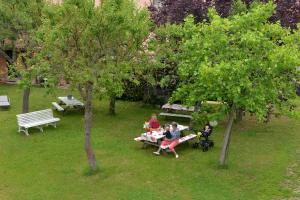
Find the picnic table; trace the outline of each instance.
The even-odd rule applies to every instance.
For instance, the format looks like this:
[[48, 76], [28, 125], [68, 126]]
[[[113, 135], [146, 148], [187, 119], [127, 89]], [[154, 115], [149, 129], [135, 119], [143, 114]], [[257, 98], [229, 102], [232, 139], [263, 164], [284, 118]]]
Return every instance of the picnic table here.
[[194, 112], [195, 108], [194, 106], [188, 107], [184, 106], [180, 104], [172, 104], [166, 103], [168, 104], [164, 104], [162, 107], [162, 109], [168, 110], [179, 111]]
[[84, 104], [72, 96], [71, 98], [67, 97], [68, 96], [64, 96], [62, 97], [58, 97], [59, 101], [59, 103], [53, 102], [52, 103], [55, 109], [64, 113], [65, 112], [68, 110], [75, 109], [84, 109]]
[[195, 107], [194, 106], [188, 107], [184, 106], [180, 104], [170, 104], [168, 103], [162, 106], [162, 108], [167, 112], [163, 112], [158, 115], [163, 116], [174, 117], [185, 118], [192, 119], [192, 116], [189, 114], [176, 113], [172, 113], [173, 111], [178, 112], [178, 111], [185, 112], [193, 112], [195, 111]]
[[[162, 140], [164, 139], [165, 135], [163, 135], [164, 131], [162, 128], [160, 129], [155, 131], [143, 133], [142, 132], [141, 136], [134, 138], [135, 141], [143, 142], [143, 147], [144, 147], [149, 144], [150, 145], [156, 146], [159, 147], [161, 143]], [[193, 134], [191, 134], [184, 137], [180, 138], [179, 142], [181, 143], [194, 138], [197, 135]], [[188, 126], [178, 125], [178, 128], [181, 132], [188, 129], [190, 128]]]
[[61, 101], [59, 102], [63, 104], [67, 107], [83, 107], [84, 105], [84, 104], [75, 98], [73, 97], [69, 99], [69, 98], [65, 96], [66, 97], [59, 97], [57, 98]]

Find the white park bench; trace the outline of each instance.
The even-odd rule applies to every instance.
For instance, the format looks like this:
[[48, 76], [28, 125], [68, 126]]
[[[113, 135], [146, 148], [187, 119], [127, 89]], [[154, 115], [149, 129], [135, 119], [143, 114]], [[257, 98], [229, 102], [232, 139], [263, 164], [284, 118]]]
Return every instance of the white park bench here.
[[60, 112], [64, 112], [64, 108], [60, 106], [57, 102], [52, 102], [52, 104], [55, 110], [59, 111]]
[[24, 131], [23, 132], [28, 136], [29, 136], [28, 132], [28, 128], [30, 128], [34, 127], [40, 129], [41, 132], [43, 132], [42, 126], [45, 125], [47, 126], [50, 125], [54, 126], [56, 129], [56, 123], [61, 120], [58, 118], [54, 118], [53, 113], [51, 109], [48, 109], [44, 110], [38, 111], [22, 114], [17, 115], [17, 120], [19, 128], [18, 132]]
[[9, 107], [10, 105], [10, 101], [8, 97], [6, 96], [0, 96], [0, 107]]

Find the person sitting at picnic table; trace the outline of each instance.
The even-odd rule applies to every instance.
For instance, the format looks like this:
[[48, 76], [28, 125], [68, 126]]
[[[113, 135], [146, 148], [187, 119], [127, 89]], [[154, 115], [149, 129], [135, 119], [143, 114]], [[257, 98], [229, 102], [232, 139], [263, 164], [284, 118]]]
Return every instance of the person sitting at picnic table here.
[[145, 122], [145, 126], [144, 126], [146, 130], [147, 131], [151, 131], [160, 129], [160, 125], [157, 118], [156, 114], [152, 114], [152, 115], [151, 119], [147, 122]]
[[159, 148], [156, 152], [152, 152], [155, 153], [153, 154], [160, 155], [160, 151], [163, 149], [169, 148], [171, 152], [173, 152], [176, 158], [180, 157], [179, 156], [176, 152], [174, 148], [179, 144], [180, 134], [181, 134], [177, 126], [177, 124], [176, 122], [172, 122], [172, 130], [170, 130], [171, 136], [173, 136], [169, 139], [167, 138], [163, 140]]
[[166, 127], [165, 128], [163, 134], [164, 135], [166, 140], [168, 140], [172, 139], [172, 135], [170, 131], [170, 125], [168, 124], [164, 126]]

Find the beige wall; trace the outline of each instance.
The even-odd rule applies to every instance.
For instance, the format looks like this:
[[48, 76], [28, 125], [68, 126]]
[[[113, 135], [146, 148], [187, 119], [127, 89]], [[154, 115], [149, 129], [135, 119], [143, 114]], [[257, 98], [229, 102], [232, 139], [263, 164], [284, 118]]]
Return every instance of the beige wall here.
[[140, 7], [150, 6], [149, 5], [151, 4], [152, 0], [135, 0], [137, 1], [137, 5]]

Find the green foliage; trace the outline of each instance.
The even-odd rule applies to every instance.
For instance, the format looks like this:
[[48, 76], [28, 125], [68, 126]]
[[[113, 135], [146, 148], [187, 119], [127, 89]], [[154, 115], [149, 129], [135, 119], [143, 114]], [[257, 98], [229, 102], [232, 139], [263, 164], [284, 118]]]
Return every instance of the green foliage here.
[[[99, 96], [108, 95], [120, 96], [124, 91], [124, 80], [130, 80], [134, 82], [134, 72], [142, 70], [138, 64], [139, 57], [143, 55], [141, 52], [142, 43], [149, 33], [150, 22], [146, 10], [137, 10], [133, 1], [121, 0], [109, 0], [102, 3], [101, 7], [94, 7], [93, 1], [66, 1], [60, 6], [49, 7], [45, 13], [46, 16], [43, 22], [43, 26], [38, 33], [43, 48], [36, 59], [43, 63], [43, 69], [57, 79], [63, 78], [70, 82], [73, 87], [77, 87], [89, 81], [94, 83], [96, 92]], [[53, 84], [57, 83], [53, 80]]]
[[34, 1], [27, 0], [23, 1], [17, 0], [8, 1], [4, 0], [0, 0], [0, 24], [1, 28], [0, 33], [0, 40], [5, 40], [3, 39], [9, 38], [15, 40], [16, 40], [19, 35], [18, 34], [22, 32], [32, 28], [32, 19], [30, 15], [30, 4]]
[[[24, 88], [30, 87], [33, 79], [37, 74], [30, 60], [34, 51], [36, 47], [35, 32], [41, 24], [42, 11], [44, 6], [44, 0], [14, 0], [8, 1], [4, 0], [0, 0], [0, 42], [7, 38], [12, 42], [10, 47], [0, 47], [0, 48], [13, 50], [13, 53], [15, 57], [10, 67], [10, 71], [13, 72], [11, 76], [20, 76], [21, 74], [22, 79], [20, 82], [20, 86]], [[20, 55], [16, 56], [17, 50]]]
[[244, 1], [240, 0], [234, 0], [230, 14], [232, 15], [243, 14], [241, 13], [246, 13], [248, 9], [247, 10], [247, 6]]
[[203, 103], [201, 106], [199, 111], [194, 113], [193, 114], [193, 120], [192, 122], [194, 127], [201, 128], [208, 122], [216, 120], [219, 121], [223, 119], [224, 118], [224, 114], [227, 111], [225, 106], [223, 105], [211, 105], [207, 103]]
[[[195, 24], [192, 17], [187, 18], [182, 29], [183, 34], [183, 42], [178, 53], [179, 65], [179, 72], [182, 82], [179, 88], [173, 96], [175, 100], [179, 99], [184, 101], [187, 105], [193, 105], [197, 102], [204, 102], [208, 100], [215, 100], [221, 102], [225, 107], [230, 108], [233, 104], [237, 108], [242, 108], [254, 114], [260, 119], [266, 118], [268, 105], [272, 104], [277, 109], [286, 114], [290, 111], [291, 102], [295, 97], [295, 81], [297, 74], [295, 67], [300, 64], [299, 53], [299, 31], [293, 34], [289, 29], [282, 28], [278, 23], [273, 24], [268, 22], [269, 17], [274, 13], [274, 6], [271, 2], [266, 4], [256, 4], [249, 12], [238, 14], [227, 19], [219, 17], [214, 10], [210, 10], [209, 15], [210, 16], [209, 23]], [[286, 102], [279, 99], [279, 96], [287, 98]], [[225, 111], [229, 109], [221, 109]]]
[[9, 0], [11, 1], [4, 0], [0, 0], [0, 27], [1, 25], [0, 34], [0, 41], [5, 39], [9, 39], [16, 42], [17, 39], [21, 39], [22, 47], [23, 48], [27, 48], [27, 45], [30, 41], [30, 35], [41, 23], [41, 15], [44, 4], [44, 0]]

